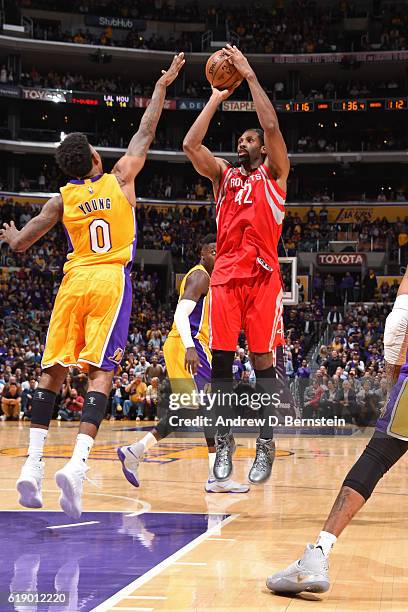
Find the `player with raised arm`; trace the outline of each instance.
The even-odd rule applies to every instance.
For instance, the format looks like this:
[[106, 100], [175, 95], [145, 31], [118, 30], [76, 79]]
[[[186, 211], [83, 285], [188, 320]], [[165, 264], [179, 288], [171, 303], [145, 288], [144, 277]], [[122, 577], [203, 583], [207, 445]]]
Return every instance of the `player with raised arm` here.
[[316, 592], [324, 592], [329, 589], [328, 558], [333, 545], [342, 532], [370, 497], [377, 484], [384, 474], [395, 465], [408, 449], [408, 269], [402, 281], [393, 309], [387, 318], [384, 333], [385, 364], [389, 397], [383, 412], [378, 419], [375, 432], [360, 457], [348, 473], [315, 545], [308, 544], [302, 557], [282, 571], [275, 573], [267, 579], [267, 587], [275, 592], [299, 593], [303, 591]]
[[[275, 349], [282, 341], [281, 329], [283, 292], [278, 257], [278, 242], [281, 236], [287, 182], [290, 166], [286, 147], [273, 106], [244, 55], [235, 47], [228, 45], [224, 50], [228, 58], [248, 84], [262, 129], [246, 129], [238, 140], [239, 167], [233, 167], [225, 160], [214, 156], [202, 143], [219, 105], [231, 94], [228, 90], [220, 91], [213, 88], [210, 99], [186, 135], [183, 144], [184, 150], [198, 172], [212, 181], [216, 202], [217, 238], [217, 256], [211, 280], [211, 302], [210, 313], [212, 361], [212, 390], [220, 398], [217, 406], [218, 412], [224, 419], [216, 434], [216, 458], [213, 473], [218, 480], [228, 480], [232, 471], [232, 456], [235, 446], [227, 420], [233, 414], [227, 398], [230, 392], [231, 372], [238, 336], [241, 329], [245, 330], [258, 387], [272, 396], [276, 393]], [[261, 427], [255, 460], [249, 474], [249, 480], [254, 483], [264, 482], [270, 475], [275, 452], [272, 428], [267, 417], [273, 412], [270, 406], [263, 409], [266, 424]]]
[[[163, 346], [167, 372], [173, 393], [179, 397], [184, 393], [191, 397], [194, 404], [193, 391], [206, 392], [211, 379], [211, 352], [209, 346], [209, 292], [210, 280], [216, 254], [216, 236], [210, 234], [203, 239], [200, 263], [189, 270], [184, 277], [180, 287], [180, 295], [174, 318], [174, 324]], [[138, 487], [140, 483], [138, 473], [139, 465], [148, 449], [152, 447], [177, 428], [169, 418], [174, 417], [178, 420], [188, 415], [191, 419], [191, 410], [181, 409], [166, 414], [152, 431], [147, 433], [142, 439], [129, 446], [118, 448], [118, 456], [122, 464], [122, 469], [126, 478], [133, 486]], [[215, 458], [214, 426], [203, 426], [208, 449], [209, 473], [205, 488], [207, 493], [247, 493], [249, 486], [237, 483], [230, 479], [220, 483], [214, 479], [213, 470]], [[207, 412], [205, 407], [198, 413], [205, 417]]]
[[43, 450], [56, 398], [70, 366], [78, 366], [89, 371], [89, 385], [84, 404], [79, 431], [71, 460], [56, 474], [56, 482], [61, 491], [60, 504], [63, 511], [72, 518], [78, 518], [82, 511], [82, 487], [88, 467], [86, 463], [99, 427], [104, 417], [115, 368], [119, 365], [126, 345], [132, 302], [132, 288], [130, 273], [136, 247], [135, 178], [143, 167], [163, 108], [167, 87], [174, 81], [185, 62], [183, 52], [175, 56], [169, 69], [157, 80], [150, 104], [141, 119], [139, 128], [131, 140], [125, 155], [118, 160], [111, 173], [104, 173], [100, 154], [89, 144], [85, 134], [73, 133], [67, 136], [57, 149], [56, 158], [61, 170], [72, 179], [44, 205], [39, 215], [31, 220], [19, 231], [12, 222], [0, 230], [0, 239], [8, 243], [11, 249], [20, 252], [25, 251], [60, 221], [64, 224], [69, 246], [63, 279], [52, 312], [42, 364], [43, 372], [33, 398], [28, 456], [17, 482], [21, 505], [30, 508], [42, 508]]

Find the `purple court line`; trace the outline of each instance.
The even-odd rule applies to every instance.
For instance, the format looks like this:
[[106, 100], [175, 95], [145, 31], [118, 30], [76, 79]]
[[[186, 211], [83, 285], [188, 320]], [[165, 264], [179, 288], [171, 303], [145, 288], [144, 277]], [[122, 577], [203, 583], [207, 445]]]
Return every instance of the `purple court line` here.
[[[212, 529], [208, 529], [209, 515], [203, 513], [141, 512], [84, 512], [78, 523], [93, 523], [92, 525], [69, 523], [76, 527], [61, 528], [68, 525], [67, 517], [61, 512], [35, 511], [0, 511], [0, 525], [3, 545], [7, 550], [7, 557], [2, 560], [2, 571], [0, 575], [0, 593], [31, 591], [52, 593], [58, 591], [67, 593], [69, 597], [67, 609], [82, 612], [99, 609], [114, 597], [126, 590], [132, 591], [155, 575], [204, 539], [211, 535]], [[212, 514], [219, 519], [214, 528], [218, 529], [230, 519], [229, 514]], [[14, 612], [16, 608], [12, 604], [0, 605], [1, 612]], [[48, 605], [39, 604], [35, 612], [48, 612]]]
[[214, 532], [218, 534], [220, 527], [224, 527], [230, 522], [239, 517], [239, 514], [233, 514], [229, 515], [223, 515], [227, 517], [221, 520], [221, 521], [186, 545], [181, 549], [150, 570], [150, 571], [135, 580], [120, 591], [104, 602], [97, 607], [89, 612], [106, 612], [121, 601], [128, 595], [145, 584], [179, 559], [192, 550], [201, 543], [208, 539]]

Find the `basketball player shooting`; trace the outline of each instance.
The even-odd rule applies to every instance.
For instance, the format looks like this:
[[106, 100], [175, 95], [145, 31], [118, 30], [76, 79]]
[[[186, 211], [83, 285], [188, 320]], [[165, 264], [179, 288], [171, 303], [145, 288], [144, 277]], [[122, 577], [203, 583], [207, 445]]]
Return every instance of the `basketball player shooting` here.
[[[232, 366], [239, 333], [244, 328], [250, 351], [250, 356], [256, 375], [258, 387], [272, 397], [276, 390], [276, 372], [274, 366], [274, 351], [282, 342], [282, 301], [283, 295], [278, 256], [278, 243], [282, 229], [287, 179], [290, 167], [286, 147], [273, 106], [244, 55], [235, 47], [228, 45], [224, 50], [228, 60], [248, 83], [262, 129], [246, 129], [238, 139], [239, 167], [233, 167], [226, 160], [214, 156], [203, 144], [209, 125], [219, 106], [233, 91], [213, 88], [211, 98], [184, 138], [183, 148], [198, 173], [211, 179], [216, 200], [217, 242], [217, 255], [211, 281], [211, 298], [210, 313], [212, 360], [212, 391], [218, 397], [217, 414], [223, 417], [216, 433], [216, 457], [214, 467], [214, 477], [221, 481], [229, 479], [233, 470], [232, 460], [235, 444], [227, 419], [233, 417], [231, 404], [227, 401], [231, 390]], [[262, 483], [270, 477], [275, 451], [272, 428], [268, 418], [273, 406], [263, 408], [264, 423], [258, 436], [256, 456], [249, 474], [250, 483]]]
[[163, 108], [167, 87], [174, 81], [185, 62], [183, 52], [175, 56], [169, 69], [157, 81], [150, 104], [144, 114], [137, 132], [131, 140], [125, 155], [118, 160], [111, 173], [104, 173], [100, 154], [89, 144], [85, 134], [74, 133], [67, 136], [57, 149], [56, 159], [61, 169], [72, 180], [44, 205], [39, 215], [31, 220], [19, 232], [12, 221], [0, 231], [0, 239], [8, 243], [12, 250], [23, 252], [48, 232], [57, 222], [62, 221], [68, 238], [69, 250], [64, 268], [64, 277], [57, 295], [51, 317], [42, 364], [43, 371], [33, 399], [28, 456], [17, 482], [21, 505], [30, 508], [42, 508], [42, 482], [44, 474], [43, 450], [56, 399], [70, 366], [78, 366], [89, 371], [89, 385], [84, 404], [79, 431], [71, 460], [56, 475], [56, 482], [61, 491], [60, 504], [63, 511], [72, 518], [79, 518], [82, 511], [82, 489], [87, 469], [87, 460], [105, 413], [114, 372], [121, 361], [127, 339], [132, 300], [131, 268], [136, 249], [135, 178], [143, 167]]
[[267, 579], [267, 587], [274, 592], [298, 593], [305, 591], [318, 593], [327, 591], [330, 586], [328, 571], [328, 561], [331, 550], [338, 537], [369, 498], [382, 476], [398, 462], [408, 449], [408, 269], [402, 281], [393, 309], [386, 320], [384, 335], [385, 365], [389, 397], [383, 412], [378, 419], [374, 434], [360, 457], [348, 473], [315, 545], [308, 544], [302, 557], [282, 571], [274, 574]]

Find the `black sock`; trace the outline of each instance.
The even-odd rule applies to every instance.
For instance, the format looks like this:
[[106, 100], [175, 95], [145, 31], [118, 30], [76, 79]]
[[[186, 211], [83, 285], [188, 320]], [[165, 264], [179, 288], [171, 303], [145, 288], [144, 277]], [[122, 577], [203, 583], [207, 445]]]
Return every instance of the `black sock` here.
[[218, 417], [222, 417], [223, 422], [216, 427], [218, 435], [223, 435], [230, 432], [230, 426], [226, 424], [227, 419], [232, 419], [234, 415], [233, 410], [231, 405], [230, 394], [232, 394], [232, 368], [234, 357], [234, 351], [227, 351], [213, 350], [212, 359], [211, 393], [216, 395], [212, 410], [207, 411], [214, 425]]
[[256, 392], [262, 394], [267, 394], [270, 398], [267, 404], [262, 401], [263, 405], [259, 412], [260, 419], [264, 419], [264, 424], [260, 426], [260, 430], [259, 437], [265, 439], [273, 439], [274, 428], [270, 420], [274, 416], [276, 415], [276, 405], [273, 401], [277, 400], [279, 389], [278, 381], [275, 368], [271, 366], [263, 370], [255, 369], [256, 381]]
[[35, 390], [32, 402], [31, 421], [32, 424], [41, 425], [48, 428], [53, 414], [56, 398], [56, 394], [55, 392], [39, 387]]

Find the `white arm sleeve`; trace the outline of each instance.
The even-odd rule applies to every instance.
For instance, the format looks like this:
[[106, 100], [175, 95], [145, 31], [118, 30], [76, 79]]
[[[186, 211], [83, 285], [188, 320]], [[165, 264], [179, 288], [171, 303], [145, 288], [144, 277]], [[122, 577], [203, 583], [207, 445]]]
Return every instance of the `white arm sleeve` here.
[[392, 312], [387, 316], [384, 333], [384, 339], [385, 359], [388, 364], [393, 365], [404, 365], [406, 361], [408, 346], [408, 294], [397, 296]]
[[194, 347], [194, 342], [191, 333], [191, 329], [189, 320], [189, 316], [193, 311], [196, 306], [196, 302], [192, 300], [186, 299], [181, 299], [178, 303], [175, 313], [174, 317], [174, 321], [183, 343], [186, 349], [189, 348]]

